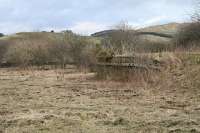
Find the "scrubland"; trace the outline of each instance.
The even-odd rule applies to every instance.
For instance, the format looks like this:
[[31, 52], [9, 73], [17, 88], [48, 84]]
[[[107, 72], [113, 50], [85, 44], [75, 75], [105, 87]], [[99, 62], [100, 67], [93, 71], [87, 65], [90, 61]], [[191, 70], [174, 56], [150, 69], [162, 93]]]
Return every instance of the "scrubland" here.
[[[0, 38], [0, 111], [0, 133], [36, 133], [61, 133], [65, 132], [70, 133], [125, 133], [168, 132], [173, 133], [177, 132], [184, 133], [192, 132], [196, 133], [200, 132], [200, 65], [199, 38], [193, 35], [194, 32], [187, 32], [197, 28], [190, 28], [197, 25], [191, 24], [191, 27], [186, 26], [181, 30], [171, 39], [165, 39], [158, 37], [141, 37], [136, 36], [137, 31], [126, 29], [122, 29], [108, 37], [104, 38], [89, 37], [77, 35], [70, 32], [62, 33], [34, 32], [36, 33], [19, 33], [15, 35]], [[133, 58], [133, 62], [122, 62], [117, 59], [122, 57], [129, 57]], [[109, 68], [105, 67], [98, 67], [99, 59], [103, 60], [104, 64], [109, 65]], [[130, 67], [133, 64], [138, 66]]]

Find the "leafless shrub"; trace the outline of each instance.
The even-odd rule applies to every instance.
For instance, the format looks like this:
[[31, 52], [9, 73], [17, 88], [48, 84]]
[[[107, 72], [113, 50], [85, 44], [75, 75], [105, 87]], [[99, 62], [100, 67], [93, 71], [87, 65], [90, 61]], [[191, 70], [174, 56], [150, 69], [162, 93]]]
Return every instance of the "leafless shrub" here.
[[200, 47], [200, 42], [199, 44], [200, 38], [200, 13], [199, 2], [197, 8], [195, 12], [191, 17], [192, 22], [191, 20], [191, 22], [186, 24], [180, 28], [178, 33], [177, 34], [175, 40], [174, 38], [175, 48], [190, 49], [195, 49]]
[[70, 60], [72, 60], [69, 55], [69, 44], [70, 46], [69, 41], [67, 36], [66, 38], [62, 36], [58, 37], [57, 36], [49, 46], [50, 58], [51, 56], [52, 62], [53, 62], [58, 65], [61, 65], [62, 67], [66, 66], [64, 65], [68, 63], [73, 61]]
[[72, 64], [72, 63], [78, 66], [89, 66], [94, 60], [96, 52], [96, 46], [95, 42], [94, 42], [87, 37], [84, 37], [70, 33], [62, 32], [64, 33], [25, 33], [21, 33], [17, 35], [21, 35], [11, 43], [13, 44], [11, 45], [10, 45], [7, 51], [4, 55], [4, 59], [8, 62], [14, 65], [26, 66], [33, 65], [41, 66], [44, 65], [58, 65], [64, 68], [66, 64]]
[[120, 54], [129, 53], [133, 52], [136, 44], [137, 44], [138, 38], [136, 35], [135, 37], [136, 31], [129, 26], [126, 22], [121, 22], [120, 24], [115, 26], [115, 28], [111, 34], [109, 34], [109, 36], [102, 40], [102, 45], [105, 49], [109, 49], [115, 53], [116, 54]]
[[29, 64], [29, 63], [32, 59], [33, 58], [31, 54], [30, 54], [32, 50], [30, 46], [29, 45], [25, 45], [24, 42], [25, 41], [21, 41], [23, 42], [17, 43], [16, 44], [9, 47], [7, 52], [6, 53], [4, 57], [6, 61], [7, 62], [8, 62], [14, 65], [22, 65], [24, 66]]
[[3, 62], [3, 58], [7, 50], [8, 46], [9, 45], [7, 41], [1, 40], [0, 43], [0, 64], [4, 63]]
[[189, 24], [188, 24], [180, 29], [175, 39], [176, 47], [176, 48], [180, 48], [180, 47], [184, 49], [186, 49], [194, 47], [200, 47], [200, 42], [199, 44], [200, 38], [200, 22], [193, 22]]
[[53, 58], [61, 64], [63, 65], [68, 64], [74, 64], [78, 66], [87, 66], [95, 62], [94, 61], [96, 50], [95, 52], [96, 47], [95, 43], [91, 41], [86, 37], [79, 36], [74, 34], [63, 33], [63, 38], [62, 36], [59, 40], [58, 37], [53, 44], [51, 46], [50, 51], [52, 58]]

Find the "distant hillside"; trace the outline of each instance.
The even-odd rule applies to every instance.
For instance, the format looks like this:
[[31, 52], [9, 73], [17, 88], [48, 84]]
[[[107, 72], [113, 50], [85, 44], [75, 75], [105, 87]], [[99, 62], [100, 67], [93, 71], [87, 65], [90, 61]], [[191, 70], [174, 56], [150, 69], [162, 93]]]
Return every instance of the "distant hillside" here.
[[[136, 34], [148, 40], [153, 41], [167, 41], [171, 40], [180, 28], [186, 24], [184, 23], [170, 23], [168, 24], [152, 26], [143, 28], [137, 30], [138, 33]], [[104, 30], [106, 31], [101, 31], [93, 34], [90, 36], [97, 37], [104, 37], [108, 36], [114, 32], [118, 31], [116, 30]]]
[[146, 32], [154, 32], [168, 34], [173, 34], [177, 33], [178, 29], [181, 29], [179, 28], [185, 24], [183, 23], [168, 23], [170, 24], [158, 25], [152, 26], [139, 29], [139, 31]]
[[[9, 35], [5, 35], [7, 36], [0, 37], [0, 46], [6, 44], [6, 45], [10, 44], [14, 44], [18, 42], [22, 42], [23, 40], [27, 40], [34, 42], [38, 42], [38, 41], [42, 42], [46, 43], [44, 42], [51, 43], [53, 41], [63, 40], [64, 37], [65, 39], [65, 35], [69, 35], [70, 34], [75, 35], [77, 34], [66, 32], [67, 33], [59, 32], [20, 32], [15, 34]], [[84, 37], [91, 41], [98, 43], [100, 42], [100, 39], [98, 38], [87, 36], [81, 36]], [[79, 36], [78, 34], [77, 36]]]

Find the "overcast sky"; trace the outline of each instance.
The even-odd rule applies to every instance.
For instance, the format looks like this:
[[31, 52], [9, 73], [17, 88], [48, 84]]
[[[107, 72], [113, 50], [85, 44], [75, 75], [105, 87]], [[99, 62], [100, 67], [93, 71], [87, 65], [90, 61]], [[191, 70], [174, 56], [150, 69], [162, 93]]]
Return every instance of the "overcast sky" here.
[[75, 32], [82, 34], [89, 34], [98, 31], [110, 28], [113, 25], [118, 24], [121, 20], [128, 21], [133, 27], [140, 27], [158, 24], [162, 24], [172, 22], [183, 22], [189, 20], [189, 16], [193, 10], [195, 6], [195, 0], [0, 0], [0, 11], [1, 15], [0, 20], [0, 32], [8, 34], [23, 31], [32, 31], [53, 30], [58, 31], [67, 29], [71, 29]]

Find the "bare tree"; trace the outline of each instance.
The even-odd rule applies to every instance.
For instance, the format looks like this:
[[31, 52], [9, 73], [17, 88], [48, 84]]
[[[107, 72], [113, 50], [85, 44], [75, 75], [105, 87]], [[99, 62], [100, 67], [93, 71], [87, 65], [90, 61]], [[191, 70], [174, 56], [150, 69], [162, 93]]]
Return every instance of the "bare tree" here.
[[181, 27], [175, 39], [176, 41], [176, 47], [187, 48], [187, 49], [189, 48], [200, 47], [200, 42], [199, 44], [200, 38], [200, 1], [198, 2], [197, 0], [197, 5], [195, 11], [191, 16], [191, 22]]
[[115, 52], [115, 54], [124, 54], [133, 52], [137, 43], [138, 37], [136, 35], [136, 30], [133, 29], [127, 22], [123, 21], [116, 25], [113, 31], [109, 35], [109, 36], [102, 41], [104, 45], [105, 46]]
[[125, 21], [124, 20], [120, 21], [116, 26], [115, 24], [114, 29], [119, 30], [127, 31], [133, 29], [131, 25], [129, 25], [128, 21]]

